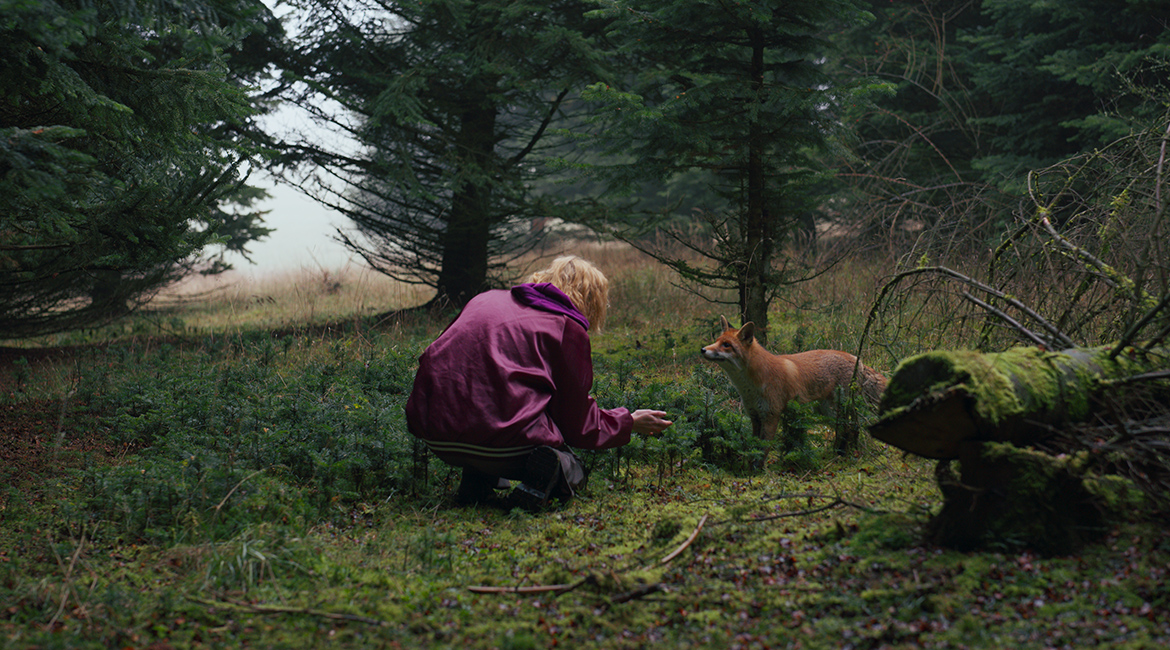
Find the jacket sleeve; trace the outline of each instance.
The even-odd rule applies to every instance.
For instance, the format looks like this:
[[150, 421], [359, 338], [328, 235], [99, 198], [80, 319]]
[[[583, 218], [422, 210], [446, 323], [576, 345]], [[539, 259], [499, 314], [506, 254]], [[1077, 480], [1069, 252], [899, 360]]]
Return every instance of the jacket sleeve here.
[[569, 446], [582, 449], [597, 450], [619, 447], [629, 443], [633, 424], [632, 416], [627, 408], [601, 409], [590, 394], [593, 383], [591, 348], [586, 330], [578, 324], [566, 318], [559, 351], [550, 367], [555, 388], [547, 410]]

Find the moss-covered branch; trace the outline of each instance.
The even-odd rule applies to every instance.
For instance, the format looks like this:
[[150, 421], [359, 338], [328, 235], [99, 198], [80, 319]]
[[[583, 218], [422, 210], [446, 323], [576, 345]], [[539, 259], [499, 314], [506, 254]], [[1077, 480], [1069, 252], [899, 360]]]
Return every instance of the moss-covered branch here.
[[1147, 355], [1131, 348], [1122, 354], [1111, 358], [1112, 346], [1055, 352], [1036, 347], [1015, 348], [1001, 353], [981, 353], [969, 351], [935, 351], [911, 357], [900, 364], [891, 377], [879, 409], [879, 419], [869, 428], [873, 437], [920, 456], [949, 460], [957, 457], [961, 441], [995, 441], [1027, 446], [1044, 436], [1050, 427], [1063, 423], [1083, 421], [1090, 413], [1090, 398], [1102, 383], [1155, 369], [1155, 359], [1165, 359], [1164, 355]]

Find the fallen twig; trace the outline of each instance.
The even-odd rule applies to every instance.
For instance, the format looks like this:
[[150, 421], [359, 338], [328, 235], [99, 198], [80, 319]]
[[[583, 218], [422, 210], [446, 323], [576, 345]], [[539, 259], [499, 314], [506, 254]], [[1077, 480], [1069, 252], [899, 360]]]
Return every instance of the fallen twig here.
[[[830, 502], [822, 506], [808, 508], [800, 510], [764, 515], [747, 519], [730, 519], [713, 522], [712, 525], [720, 525], [733, 522], [744, 523], [753, 523], [774, 520], [789, 517], [802, 516], [814, 514], [835, 508], [845, 506], [872, 513], [878, 513], [882, 511], [859, 504], [847, 501], [835, 496]], [[810, 505], [813, 498], [829, 498], [825, 495], [813, 494], [797, 494], [795, 495], [783, 495], [775, 498], [808, 498]]]
[[796, 511], [792, 511], [763, 516], [756, 517], [746, 520], [748, 522], [756, 522], [773, 520], [788, 517], [809, 515], [842, 506], [849, 505], [854, 505], [837, 498], [831, 502], [823, 506]]
[[195, 597], [188, 597], [191, 601], [213, 607], [233, 607], [261, 614], [299, 614], [335, 620], [357, 622], [380, 627], [394, 627], [392, 622], [359, 615], [324, 611], [305, 608], [283, 607], [258, 605], [229, 600], [218, 601], [203, 599]]
[[520, 594], [547, 593], [558, 595], [574, 590], [593, 580], [590, 576], [568, 584], [519, 586], [511, 587], [483, 586], [471, 586], [466, 589], [474, 593], [493, 594], [515, 593]]
[[[560, 595], [578, 588], [586, 583], [596, 583], [595, 579], [591, 576], [568, 584], [517, 586], [512, 587], [492, 586], [468, 586], [468, 590], [474, 593], [489, 594], [529, 594], [550, 593], [554, 595]], [[693, 532], [680, 546], [657, 562], [659, 566], [669, 563], [689, 547], [697, 538], [708, 519], [709, 515], [705, 513], [700, 519]], [[626, 602], [662, 590], [661, 584], [640, 587], [634, 590], [614, 596], [611, 600], [615, 603]]]
[[215, 512], [217, 516], [224, 506], [237, 489], [241, 487], [244, 483], [267, 470], [267, 468], [263, 468], [255, 471], [246, 477], [240, 480], [236, 485], [232, 487], [219, 503], [212, 508]]
[[642, 598], [646, 596], [663, 590], [665, 586], [661, 583], [654, 583], [652, 584], [644, 585], [627, 592], [613, 596], [610, 601], [616, 604]]
[[708, 514], [704, 514], [700, 519], [696, 527], [690, 536], [676, 549], [659, 561], [659, 565], [665, 565], [674, 559], [693, 543], [701, 531], [709, 516]]
[[[63, 613], [68, 600], [68, 596], [70, 591], [70, 581], [73, 573], [86, 541], [86, 532], [83, 525], [80, 540], [70, 559], [69, 564], [64, 574], [61, 600], [56, 612], [50, 620], [48, 625], [51, 629]], [[62, 564], [60, 557], [57, 556], [58, 565]], [[56, 552], [54, 548], [54, 556]]]

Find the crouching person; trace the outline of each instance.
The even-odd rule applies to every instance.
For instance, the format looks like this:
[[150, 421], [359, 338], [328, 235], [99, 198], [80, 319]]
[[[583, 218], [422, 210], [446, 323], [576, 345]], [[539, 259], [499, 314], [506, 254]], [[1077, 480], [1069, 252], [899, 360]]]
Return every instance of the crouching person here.
[[627, 445], [632, 433], [656, 435], [672, 424], [660, 410], [601, 409], [590, 394], [593, 378], [589, 329], [603, 325], [608, 303], [608, 280], [594, 265], [573, 255], [556, 259], [548, 269], [533, 274], [527, 283], [504, 290], [490, 290], [475, 297], [421, 356], [413, 388], [405, 408], [409, 432], [424, 441], [439, 460], [464, 469], [456, 500], [464, 504], [488, 502], [495, 488], [507, 488], [509, 479], [523, 482], [506, 497], [505, 505], [538, 512], [552, 499], [568, 500], [585, 485], [585, 469], [570, 448], [601, 450]]

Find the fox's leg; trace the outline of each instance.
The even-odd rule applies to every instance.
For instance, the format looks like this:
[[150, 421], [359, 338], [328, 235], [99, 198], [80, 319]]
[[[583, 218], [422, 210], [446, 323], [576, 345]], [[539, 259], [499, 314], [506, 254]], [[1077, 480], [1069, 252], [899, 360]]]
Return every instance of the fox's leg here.
[[838, 405], [842, 402], [841, 398], [849, 388], [838, 386], [831, 391], [828, 396], [817, 401], [816, 407], [821, 415], [827, 418], [832, 418], [836, 416], [838, 412]]
[[749, 416], [751, 423], [753, 436], [761, 440], [770, 438], [765, 432], [765, 429], [763, 419], [759, 413], [753, 412], [749, 412]]
[[762, 427], [761, 425], [762, 434], [761, 439], [766, 440], [774, 439], [777, 434], [781, 419], [782, 411], [779, 412], [769, 412], [762, 415]]

